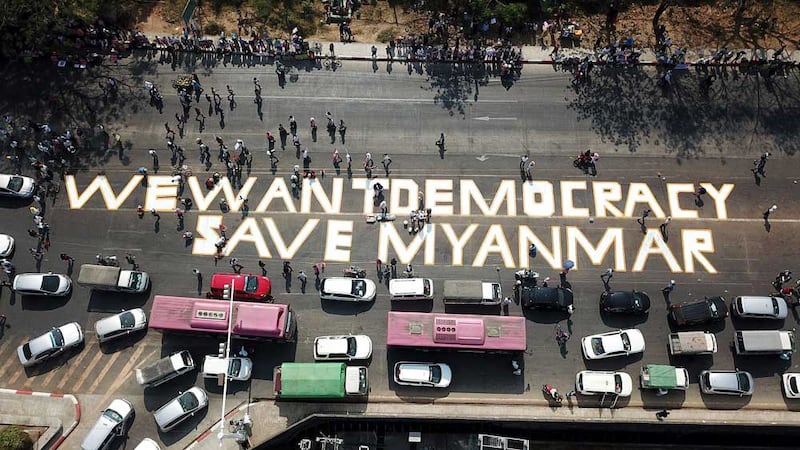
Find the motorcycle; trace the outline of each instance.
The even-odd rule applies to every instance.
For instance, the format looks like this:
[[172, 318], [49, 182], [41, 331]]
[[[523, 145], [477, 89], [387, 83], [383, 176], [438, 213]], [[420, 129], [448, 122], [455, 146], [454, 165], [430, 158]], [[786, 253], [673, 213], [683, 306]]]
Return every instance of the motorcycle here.
[[366, 278], [367, 274], [366, 270], [363, 269], [358, 266], [351, 266], [345, 269], [344, 269], [343, 273], [345, 277], [356, 278]]
[[97, 254], [96, 256], [96, 260], [99, 265], [108, 266], [118, 266], [118, 261], [116, 256], [115, 255], [105, 256], [105, 257], [101, 254]]
[[573, 160], [573, 166], [582, 170], [588, 172], [591, 163], [591, 159], [586, 157], [584, 153], [580, 153], [580, 154], [576, 156]]
[[562, 404], [563, 399], [560, 393], [558, 393], [557, 389], [551, 385], [545, 383], [542, 387], [542, 392], [547, 396], [551, 399], [558, 405]]

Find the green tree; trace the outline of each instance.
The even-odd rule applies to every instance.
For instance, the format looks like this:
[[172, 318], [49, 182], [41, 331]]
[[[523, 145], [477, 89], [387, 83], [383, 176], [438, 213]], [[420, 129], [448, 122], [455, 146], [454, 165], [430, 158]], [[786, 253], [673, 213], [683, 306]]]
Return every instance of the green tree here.
[[523, 22], [527, 15], [527, 5], [522, 3], [511, 3], [507, 4], [499, 3], [494, 7], [494, 13], [501, 22], [507, 24], [519, 24]]
[[33, 450], [33, 442], [30, 436], [18, 427], [11, 426], [0, 431], [0, 449], [9, 450]]

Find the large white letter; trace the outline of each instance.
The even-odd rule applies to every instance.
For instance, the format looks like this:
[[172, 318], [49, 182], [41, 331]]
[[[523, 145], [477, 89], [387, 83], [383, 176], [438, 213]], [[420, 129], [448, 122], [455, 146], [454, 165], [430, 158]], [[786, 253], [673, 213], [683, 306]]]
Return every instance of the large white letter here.
[[460, 238], [457, 235], [450, 224], [440, 224], [440, 226], [452, 246], [452, 257], [451, 266], [463, 266], [463, 249], [478, 227], [478, 224], [471, 224], [466, 228]]
[[704, 230], [686, 229], [681, 230], [682, 237], [684, 265], [686, 273], [694, 273], [695, 269], [694, 264], [694, 258], [703, 266], [708, 273], [716, 274], [717, 270], [714, 267], [702, 253], [715, 253], [713, 238], [711, 230], [703, 229]]
[[532, 242], [537, 248], [537, 258], [542, 258], [549, 264], [551, 268], [558, 269], [562, 268], [562, 254], [560, 228], [559, 226], [550, 227], [551, 233], [551, 245], [549, 250], [535, 233], [527, 225], [519, 225], [519, 245], [520, 267], [533, 268], [529, 256], [529, 247]]
[[[547, 181], [535, 181], [531, 182], [523, 183], [522, 187], [523, 199], [523, 210], [526, 215], [532, 217], [551, 217], [555, 211], [555, 202], [553, 184]], [[537, 195], [539, 198], [537, 201]]]
[[613, 244], [614, 248], [614, 265], [613, 269], [616, 271], [626, 271], [624, 247], [623, 242], [623, 232], [622, 228], [607, 228], [603, 236], [596, 247], [592, 246], [586, 236], [576, 227], [566, 226], [567, 252], [568, 258], [575, 262], [575, 268], [578, 268], [578, 261], [577, 248], [579, 244], [589, 257], [593, 265], [597, 266], [602, 264]]
[[654, 230], [648, 230], [643, 239], [632, 268], [631, 272], [640, 272], [644, 270], [649, 255], [654, 254], [659, 254], [662, 256], [672, 272], [677, 273], [682, 272], [681, 268], [677, 260], [661, 236], [660, 231]]
[[596, 217], [607, 217], [606, 210], [614, 217], [624, 217], [623, 213], [616, 206], [611, 203], [621, 201], [622, 197], [622, 190], [621, 185], [617, 182], [592, 182], [592, 188], [594, 199]]
[[434, 264], [435, 258], [435, 225], [429, 225], [413, 237], [410, 243], [406, 245], [395, 226], [390, 226], [379, 228], [378, 245], [378, 258], [383, 261], [387, 261], [391, 259], [389, 255], [389, 243], [392, 246], [393, 254], [396, 254], [399, 261], [404, 264], [410, 264], [420, 249], [424, 241], [425, 248], [423, 264], [428, 265]]
[[287, 247], [285, 242], [273, 219], [271, 218], [262, 218], [271, 239], [281, 259], [292, 259], [300, 247], [308, 238], [311, 233], [316, 227], [321, 219], [307, 219], [305, 224], [300, 230], [296, 232], [295, 236], [291, 244]]
[[257, 212], [266, 212], [269, 206], [274, 199], [279, 199], [283, 201], [285, 207], [288, 212], [297, 212], [291, 196], [290, 191], [283, 178], [274, 178], [269, 188], [262, 198], [255, 210]]
[[[419, 186], [414, 180], [408, 179], [395, 179], [391, 181], [391, 187], [389, 205], [389, 211], [398, 216], [408, 215], [413, 210], [418, 209], [418, 198]], [[404, 193], [408, 202], [401, 205], [401, 199]]]
[[148, 210], [153, 209], [161, 211], [176, 209], [177, 201], [177, 182], [170, 176], [149, 176], [148, 187], [145, 199], [144, 208]]
[[246, 181], [242, 188], [238, 193], [234, 193], [230, 181], [227, 177], [222, 177], [212, 190], [206, 195], [203, 194], [203, 188], [198, 181], [196, 177], [188, 177], [188, 184], [197, 207], [199, 211], [206, 211], [217, 196], [221, 190], [231, 211], [238, 211], [242, 204], [244, 199], [248, 197], [250, 191], [257, 180], [257, 177], [249, 177]]
[[711, 183], [700, 183], [700, 185], [706, 189], [707, 193], [715, 202], [716, 214], [718, 219], [727, 219], [728, 217], [727, 213], [726, 200], [734, 188], [734, 184], [723, 184], [718, 191]]
[[665, 215], [663, 211], [652, 192], [647, 184], [643, 183], [630, 183], [625, 209], [625, 216], [630, 217], [634, 217], [634, 210], [637, 203], [646, 203], [654, 216], [663, 218]]
[[453, 180], [425, 180], [426, 191], [425, 196], [426, 204], [426, 208], [431, 208], [433, 216], [451, 216], [454, 214], [453, 201]]
[[691, 183], [667, 183], [667, 191], [670, 214], [673, 219], [693, 219], [698, 217], [698, 212], [695, 210], [686, 210], [681, 208], [679, 194], [682, 193], [694, 193], [694, 185]]
[[460, 182], [460, 215], [471, 215], [471, 200], [474, 201], [484, 216], [496, 216], [504, 201], [506, 204], [506, 214], [513, 217], [517, 215], [516, 198], [516, 186], [514, 180], [502, 180], [496, 191], [490, 207], [487, 204], [482, 193], [473, 180], [462, 180]]
[[329, 220], [327, 223], [327, 231], [324, 254], [324, 260], [328, 261], [345, 262], [350, 261], [351, 256], [353, 225], [353, 221]]
[[578, 208], [574, 207], [574, 200], [573, 191], [580, 190], [586, 191], [587, 186], [585, 181], [561, 181], [560, 186], [562, 201], [562, 215], [565, 217], [589, 217], [590, 213], [588, 208]]
[[482, 267], [484, 266], [489, 253], [499, 253], [503, 260], [505, 268], [515, 268], [516, 266], [511, 250], [501, 225], [496, 224], [490, 226], [472, 264], [473, 267]]
[[301, 194], [301, 213], [311, 213], [311, 197], [312, 193], [323, 210], [327, 214], [337, 214], [341, 213], [343, 179], [339, 177], [332, 177], [332, 194], [330, 199], [326, 194], [320, 183], [316, 180], [311, 180], [307, 178], [303, 180], [303, 188]]
[[250, 242], [254, 244], [257, 250], [259, 257], [270, 258], [272, 257], [257, 222], [255, 218], [248, 217], [244, 219], [227, 242], [225, 249], [225, 255], [231, 255], [239, 244], [241, 242]]
[[65, 182], [66, 191], [71, 209], [80, 209], [99, 189], [108, 210], [117, 210], [131, 194], [141, 182], [143, 177], [140, 175], [133, 175], [121, 193], [117, 196], [105, 176], [96, 176], [92, 182], [86, 188], [82, 193], [78, 194], [75, 178], [73, 175], [66, 175]]

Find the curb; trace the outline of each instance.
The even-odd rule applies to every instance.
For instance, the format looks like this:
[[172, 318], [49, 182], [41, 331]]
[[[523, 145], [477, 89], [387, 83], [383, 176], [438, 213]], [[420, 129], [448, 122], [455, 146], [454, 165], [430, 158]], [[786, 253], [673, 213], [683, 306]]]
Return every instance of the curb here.
[[63, 431], [61, 435], [50, 448], [54, 450], [57, 449], [77, 426], [79, 424], [81, 416], [81, 410], [80, 403], [74, 395], [57, 393], [47, 393], [23, 390], [4, 389], [0, 387], [0, 394], [24, 395], [33, 396], [55, 398], [63, 398], [72, 402], [74, 409], [74, 419], [72, 424]]
[[[184, 450], [190, 450], [194, 448], [202, 442], [213, 435], [215, 429], [219, 427], [220, 421], [218, 420], [211, 425], [188, 445]], [[243, 401], [236, 407], [230, 410], [225, 414], [224, 419], [226, 421], [231, 417], [246, 409], [251, 405], [253, 405], [260, 400], [255, 400], [251, 402]]]

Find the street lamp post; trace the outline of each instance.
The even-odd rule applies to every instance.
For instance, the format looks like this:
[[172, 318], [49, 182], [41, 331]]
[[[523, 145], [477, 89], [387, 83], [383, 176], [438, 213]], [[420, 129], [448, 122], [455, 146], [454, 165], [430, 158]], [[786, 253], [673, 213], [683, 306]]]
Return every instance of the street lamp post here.
[[225, 284], [223, 288], [223, 293], [222, 298], [229, 301], [228, 322], [227, 339], [225, 349], [225, 359], [222, 404], [220, 422], [220, 428], [218, 433], [218, 437], [221, 448], [222, 447], [223, 439], [230, 438], [225, 432], [225, 424], [226, 402], [228, 383], [228, 370], [230, 354], [231, 337], [233, 322], [233, 310], [234, 298], [232, 286], [229, 284]]

